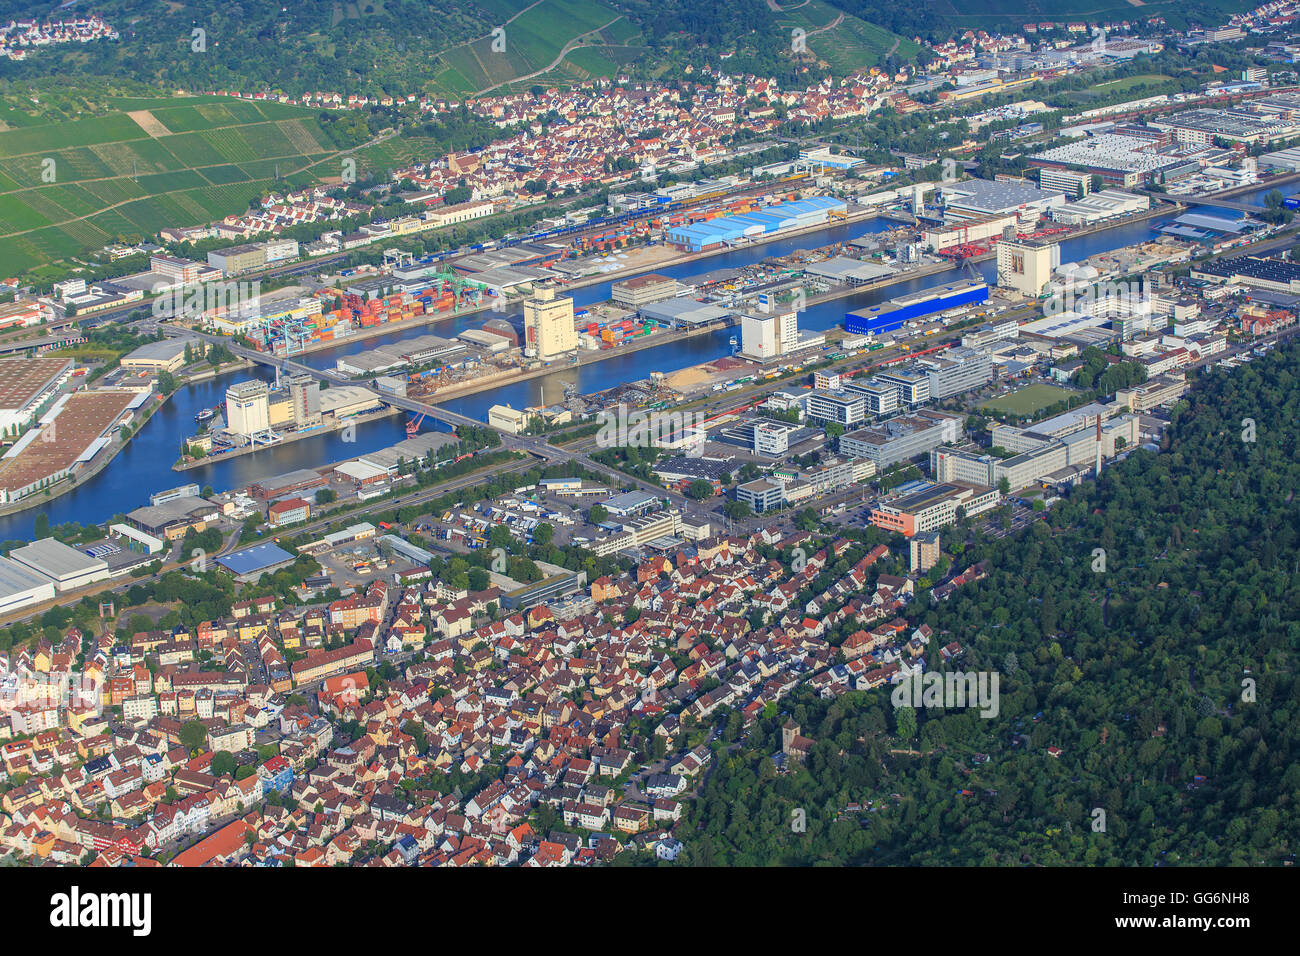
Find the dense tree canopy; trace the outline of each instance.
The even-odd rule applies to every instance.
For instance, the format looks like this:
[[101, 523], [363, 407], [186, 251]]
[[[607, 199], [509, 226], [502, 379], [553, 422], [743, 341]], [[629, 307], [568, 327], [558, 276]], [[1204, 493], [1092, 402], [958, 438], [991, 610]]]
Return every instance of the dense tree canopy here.
[[[1300, 831], [1300, 688], [1293, 661], [1300, 634], [1300, 478], [1300, 350], [1294, 346], [1234, 371], [1208, 371], [1175, 414], [1160, 454], [1139, 450], [1072, 494], [1016, 538], [972, 541], [962, 561], [989, 560], [989, 575], [937, 605], [919, 598], [908, 616], [938, 632], [930, 648], [956, 639], [966, 650], [956, 669], [995, 672], [1000, 676], [1000, 712], [989, 720], [972, 710], [919, 709], [901, 720], [887, 690], [852, 692], [828, 702], [804, 691], [758, 722], [739, 748], [722, 755], [687, 826], [688, 856], [695, 863], [1127, 864], [1278, 864], [1292, 859]], [[780, 725], [792, 716], [815, 742], [805, 766], [779, 775], [770, 756], [780, 751]], [[798, 809], [807, 821], [802, 832], [790, 822]]]

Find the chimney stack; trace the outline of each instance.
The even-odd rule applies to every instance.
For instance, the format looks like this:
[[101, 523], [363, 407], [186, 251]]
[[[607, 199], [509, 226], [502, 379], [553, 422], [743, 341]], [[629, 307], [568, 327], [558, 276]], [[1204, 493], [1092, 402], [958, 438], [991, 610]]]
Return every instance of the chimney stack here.
[[1102, 445], [1101, 422], [1100, 413], [1098, 413], [1096, 424], [1096, 452], [1095, 477], [1099, 478], [1102, 467]]

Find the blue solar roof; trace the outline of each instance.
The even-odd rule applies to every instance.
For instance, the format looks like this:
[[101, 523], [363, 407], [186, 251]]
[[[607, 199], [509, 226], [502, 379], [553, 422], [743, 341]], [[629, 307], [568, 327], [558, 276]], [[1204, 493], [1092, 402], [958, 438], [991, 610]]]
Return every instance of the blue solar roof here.
[[217, 559], [217, 563], [237, 575], [245, 575], [292, 560], [294, 556], [270, 542], [265, 542]]

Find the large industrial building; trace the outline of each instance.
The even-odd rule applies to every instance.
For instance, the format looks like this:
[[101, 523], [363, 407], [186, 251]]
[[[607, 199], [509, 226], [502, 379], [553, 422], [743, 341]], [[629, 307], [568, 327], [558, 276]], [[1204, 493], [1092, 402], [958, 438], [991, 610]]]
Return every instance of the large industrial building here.
[[185, 356], [188, 349], [193, 358], [202, 358], [206, 351], [203, 340], [195, 336], [181, 336], [144, 344], [123, 356], [119, 361], [122, 368], [158, 372], [162, 371], [175, 372], [185, 364]]
[[15, 437], [21, 429], [30, 424], [44, 410], [71, 375], [75, 364], [72, 359], [56, 357], [37, 357], [33, 358], [0, 358], [0, 435]]
[[741, 354], [746, 357], [766, 361], [794, 351], [799, 347], [799, 333], [796, 311], [783, 311], [771, 313], [746, 314], [741, 317]]
[[1063, 205], [1066, 200], [1063, 192], [1041, 189], [1031, 184], [980, 179], [971, 179], [942, 184], [940, 194], [946, 213], [962, 216], [976, 216], [1015, 215], [1019, 218], [1039, 218], [1053, 207]]
[[155, 538], [169, 542], [182, 538], [189, 530], [202, 531], [222, 515], [222, 507], [200, 496], [185, 496], [134, 509], [125, 516], [129, 525]]
[[38, 540], [10, 552], [9, 558], [51, 581], [58, 592], [63, 592], [109, 578], [109, 566], [104, 560], [92, 557], [51, 537]]
[[1083, 226], [1109, 219], [1141, 212], [1150, 208], [1151, 198], [1113, 189], [1104, 189], [1053, 209], [1050, 214], [1053, 221], [1066, 225]]
[[149, 394], [120, 389], [104, 389], [60, 395], [42, 416], [37, 426], [29, 429], [0, 459], [0, 502], [10, 502], [38, 492], [71, 475], [94, 460], [113, 440], [114, 433], [123, 424], [131, 420], [135, 410], [148, 400]]
[[890, 502], [883, 503], [873, 511], [870, 520], [873, 525], [911, 538], [919, 533], [935, 531], [952, 524], [957, 520], [959, 508], [966, 516], [973, 516], [989, 510], [997, 505], [1000, 495], [996, 488], [952, 482], [944, 482], [931, 485]]
[[847, 212], [847, 202], [830, 197], [820, 196], [771, 205], [754, 212], [718, 218], [672, 228], [667, 233], [667, 241], [685, 251], [699, 252], [727, 245], [736, 246], [781, 232], [808, 228], [823, 225], [833, 216], [843, 217]]
[[45, 576], [9, 558], [0, 557], [0, 614], [7, 614], [46, 601], [53, 600], [55, 596], [54, 582]]
[[631, 309], [636, 309], [642, 306], [676, 297], [678, 290], [678, 284], [676, 280], [666, 276], [652, 273], [613, 283], [611, 287], [611, 299], [615, 304]]
[[1029, 166], [1044, 169], [1079, 169], [1099, 176], [1105, 182], [1125, 188], [1130, 188], [1177, 178], [1199, 171], [1199, 163], [1184, 156], [1162, 153], [1160, 142], [1136, 136], [1101, 133], [1034, 154], [1028, 158]]
[[525, 340], [524, 349], [526, 355], [548, 361], [575, 351], [578, 347], [572, 298], [565, 296], [557, 297], [553, 286], [546, 285], [536, 288], [533, 294], [523, 302]]
[[292, 564], [295, 559], [293, 555], [270, 542], [264, 542], [245, 549], [216, 559], [216, 563], [231, 574], [240, 583], [249, 583], [257, 581], [261, 576]]
[[1300, 294], [1300, 264], [1288, 260], [1247, 255], [1192, 265], [1190, 278], [1221, 283], [1228, 282], [1290, 294]]
[[249, 380], [236, 383], [228, 387], [226, 394], [225, 414], [228, 430], [234, 434], [249, 435], [264, 433], [270, 428], [269, 395], [269, 385], [263, 380]]
[[1053, 270], [1060, 265], [1060, 244], [1036, 239], [1003, 239], [996, 246], [997, 282], [999, 287], [1009, 288], [1034, 299], [1042, 294], [1049, 282]]
[[920, 456], [941, 445], [956, 442], [960, 436], [962, 419], [958, 416], [927, 410], [920, 410], [911, 414], [890, 419], [878, 425], [847, 433], [839, 437], [839, 451], [846, 456], [869, 459], [882, 471], [893, 464]]
[[1147, 125], [1158, 130], [1169, 130], [1177, 142], [1184, 145], [1200, 146], [1209, 145], [1218, 138], [1251, 145], [1267, 144], [1296, 135], [1297, 129], [1294, 123], [1276, 116], [1249, 112], [1243, 109], [1194, 109], [1179, 113], [1151, 117]]
[[952, 309], [988, 301], [988, 285], [980, 280], [967, 280], [939, 288], [926, 290], [846, 314], [846, 331], [850, 334], [880, 335], [901, 328], [910, 321]]

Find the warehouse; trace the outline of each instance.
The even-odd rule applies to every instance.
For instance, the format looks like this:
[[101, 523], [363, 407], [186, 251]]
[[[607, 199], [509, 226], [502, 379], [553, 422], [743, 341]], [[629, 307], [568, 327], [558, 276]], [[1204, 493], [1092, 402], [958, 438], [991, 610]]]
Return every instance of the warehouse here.
[[940, 187], [941, 200], [946, 210], [978, 216], [1017, 214], [1028, 211], [1044, 214], [1051, 208], [1065, 204], [1064, 192], [1058, 191], [1049, 191], [1024, 183], [972, 179], [956, 183], [945, 184]]
[[846, 331], [850, 334], [876, 335], [898, 329], [911, 320], [961, 306], [988, 301], [988, 288], [985, 282], [978, 280], [968, 280], [953, 285], [927, 290], [846, 314]]
[[843, 217], [847, 212], [847, 203], [842, 200], [821, 196], [771, 205], [754, 212], [716, 218], [667, 230], [667, 241], [686, 251], [697, 252], [728, 245], [742, 245], [761, 237], [768, 238], [780, 232], [823, 225], [834, 215]]
[[457, 336], [460, 340], [492, 354], [502, 353], [508, 351], [510, 346], [506, 339], [491, 332], [483, 330], [468, 329], [460, 332]]
[[262, 575], [276, 571], [293, 563], [294, 556], [270, 542], [264, 542], [247, 549], [216, 559], [216, 563], [233, 575], [236, 581], [243, 583], [256, 582]]
[[1190, 212], [1177, 217], [1173, 222], [1162, 227], [1160, 232], [1174, 237], [1196, 241], [1210, 240], [1228, 236], [1235, 236], [1252, 231], [1259, 223], [1248, 215], [1235, 213], [1221, 215], [1209, 212]]
[[376, 545], [387, 545], [395, 553], [418, 567], [427, 568], [435, 557], [432, 553], [411, 543], [404, 538], [390, 533], [377, 538]]
[[321, 415], [332, 415], [336, 420], [378, 409], [382, 404], [381, 399], [368, 389], [358, 386], [333, 386], [320, 392]]
[[1137, 136], [1102, 133], [1032, 155], [1028, 160], [1030, 167], [1066, 169], [1073, 166], [1098, 175], [1105, 181], [1125, 188], [1129, 188], [1176, 177], [1186, 171], [1195, 171], [1200, 166], [1193, 162], [1189, 170], [1187, 158], [1159, 153], [1157, 144]]
[[101, 559], [91, 557], [53, 538], [44, 538], [10, 552], [10, 558], [52, 581], [57, 591], [62, 592], [84, 586], [109, 577], [109, 568], [107, 563]]
[[482, 327], [483, 331], [500, 337], [506, 340], [512, 348], [518, 348], [520, 343], [518, 330], [507, 320], [502, 318], [494, 318], [485, 321]]
[[361, 456], [359, 460], [365, 464], [384, 469], [391, 474], [397, 472], [403, 462], [425, 461], [431, 453], [439, 452], [443, 448], [455, 447], [459, 445], [459, 438], [450, 432], [431, 431], [424, 432], [396, 444]]
[[358, 489], [385, 481], [389, 476], [389, 470], [358, 460], [338, 464], [333, 470], [336, 477], [353, 482]]
[[611, 287], [611, 298], [613, 302], [629, 309], [636, 309], [643, 306], [675, 297], [678, 291], [678, 284], [674, 278], [652, 273], [613, 283]]
[[1280, 259], [1252, 256], [1240, 256], [1192, 266], [1191, 279], [1236, 283], [1289, 294], [1300, 294], [1300, 264]]
[[262, 500], [268, 500], [288, 495], [295, 495], [304, 491], [324, 487], [328, 482], [327, 478], [319, 472], [309, 469], [299, 469], [290, 472], [262, 479], [250, 485], [249, 490], [251, 494]]
[[221, 514], [221, 508], [212, 502], [198, 496], [189, 496], [138, 508], [126, 515], [129, 524], [151, 536], [169, 541], [181, 538], [191, 529], [198, 531], [205, 530], [210, 521], [215, 521]]
[[1111, 218], [1131, 214], [1149, 209], [1151, 201], [1149, 197], [1135, 195], [1117, 190], [1106, 189], [1088, 195], [1055, 208], [1050, 212], [1053, 221], [1068, 225], [1085, 225]]
[[111, 536], [124, 540], [129, 550], [149, 554], [154, 554], [163, 550], [165, 545], [163, 540], [143, 532], [124, 523], [116, 523], [109, 526]]
[[8, 558], [0, 557], [0, 614], [7, 614], [46, 601], [55, 599], [55, 591], [53, 582], [44, 576], [19, 563]]
[[137, 393], [121, 389], [104, 389], [61, 395], [40, 419], [40, 427], [30, 429], [0, 458], [0, 501], [14, 501], [37, 492], [72, 474], [90, 462], [113, 441], [113, 433], [133, 415], [132, 411], [148, 398], [148, 393]]
[[842, 256], [837, 256], [822, 262], [814, 263], [804, 266], [805, 274], [827, 279], [836, 284], [861, 285], [893, 274], [896, 270], [891, 267], [872, 262], [858, 260]]
[[728, 310], [687, 298], [675, 298], [669, 300], [644, 306], [639, 309], [639, 316], [646, 321], [653, 321], [665, 326], [673, 327], [702, 325], [724, 320], [731, 314]]
[[122, 357], [120, 361], [121, 368], [174, 372], [186, 364], [185, 354], [188, 348], [193, 358], [201, 358], [205, 353], [205, 348], [201, 339], [191, 336], [166, 339], [143, 345]]
[[71, 375], [74, 365], [72, 359], [52, 357], [0, 359], [0, 432], [11, 433], [32, 420], [44, 404], [51, 400], [59, 388]]

